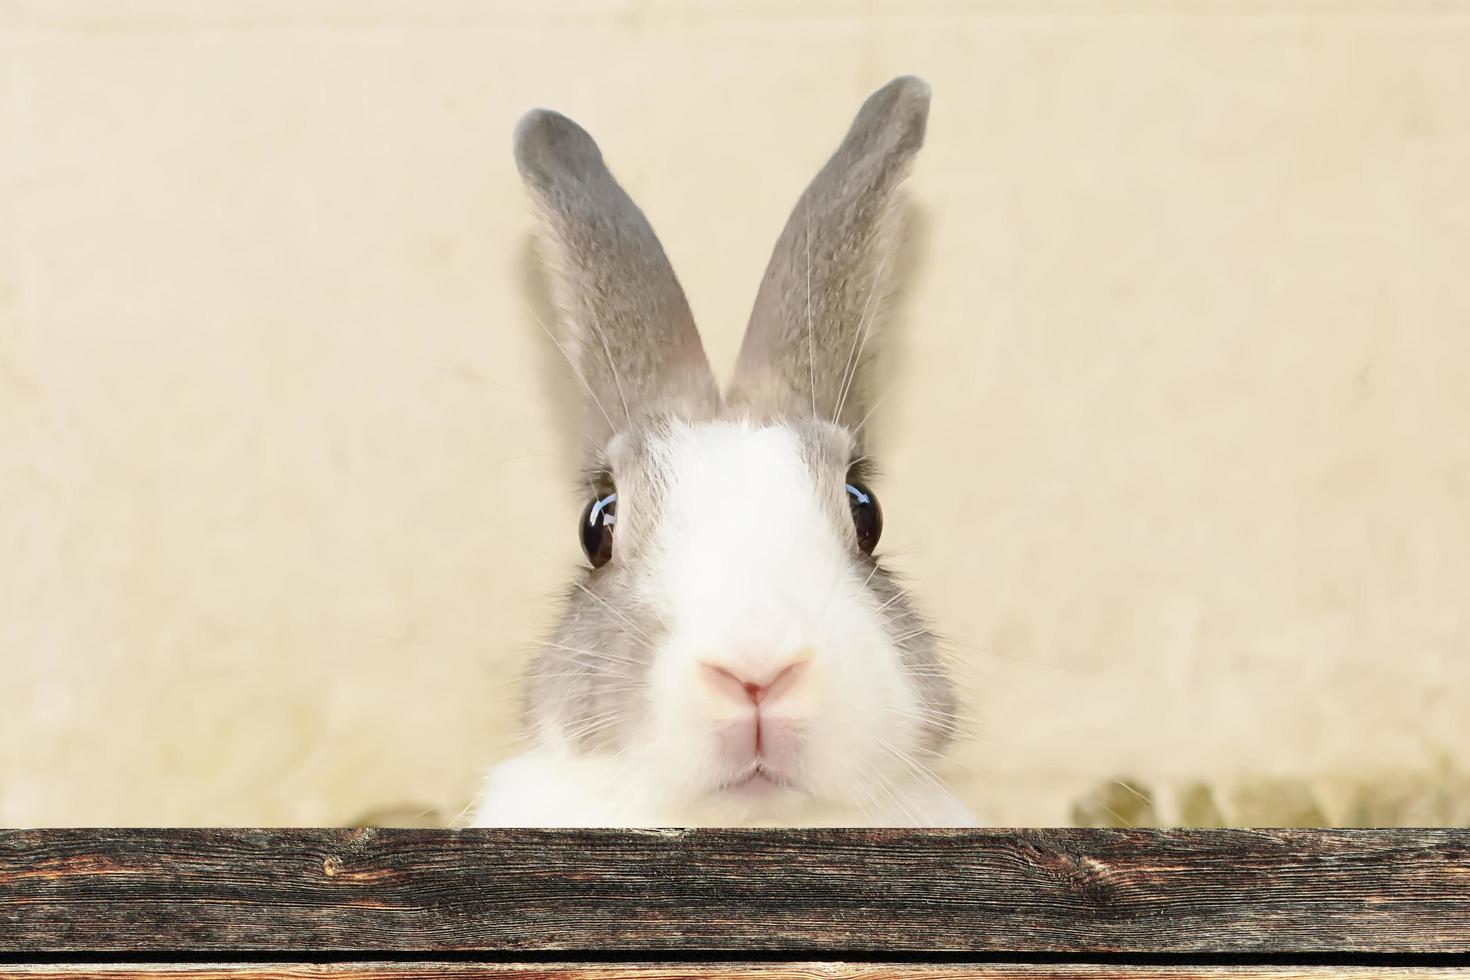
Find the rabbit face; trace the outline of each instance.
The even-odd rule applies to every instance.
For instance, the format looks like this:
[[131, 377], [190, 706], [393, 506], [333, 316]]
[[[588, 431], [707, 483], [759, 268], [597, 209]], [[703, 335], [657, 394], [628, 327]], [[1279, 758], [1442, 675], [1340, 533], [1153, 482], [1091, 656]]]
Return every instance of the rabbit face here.
[[537, 730], [572, 752], [616, 758], [630, 773], [630, 784], [665, 810], [716, 804], [733, 818], [777, 820], [818, 800], [861, 809], [865, 797], [918, 774], [951, 734], [954, 696], [937, 659], [934, 640], [887, 572], [860, 548], [848, 492], [853, 441], [843, 428], [824, 422], [775, 423], [737, 416], [702, 422], [668, 418], [613, 440], [606, 458], [619, 498], [611, 559], [574, 587], [561, 624], [532, 671], [532, 701]]

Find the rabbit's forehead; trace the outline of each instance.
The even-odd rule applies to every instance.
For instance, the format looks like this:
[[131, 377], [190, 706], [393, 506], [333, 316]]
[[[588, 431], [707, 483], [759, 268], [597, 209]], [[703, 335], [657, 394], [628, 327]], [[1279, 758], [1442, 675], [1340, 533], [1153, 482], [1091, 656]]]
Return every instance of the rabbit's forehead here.
[[620, 491], [620, 522], [625, 513], [633, 526], [626, 529], [643, 537], [673, 521], [684, 534], [715, 519], [725, 523], [743, 513], [768, 525], [825, 516], [840, 524], [845, 520], [842, 485], [852, 450], [852, 441], [843, 428], [814, 420], [775, 422], [738, 418], [697, 423], [666, 418], [615, 439], [607, 454]]

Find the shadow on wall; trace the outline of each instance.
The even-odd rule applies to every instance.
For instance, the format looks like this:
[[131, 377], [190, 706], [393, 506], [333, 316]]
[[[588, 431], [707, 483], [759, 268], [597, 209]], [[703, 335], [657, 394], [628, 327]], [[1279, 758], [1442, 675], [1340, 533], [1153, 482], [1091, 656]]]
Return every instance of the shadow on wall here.
[[[1232, 782], [1185, 781], [1175, 784], [1152, 785], [1126, 775], [1107, 780], [1071, 804], [1069, 827], [1126, 828], [1171, 827], [1200, 828], [1237, 827], [1305, 828], [1322, 827], [1470, 827], [1470, 773], [1458, 771], [1447, 761], [1436, 768], [1417, 773], [1385, 773], [1379, 778], [1304, 780], [1248, 775]], [[401, 827], [439, 827], [464, 825], [430, 805], [404, 803], [375, 807], [356, 816], [348, 826]]]
[[[881, 415], [883, 394], [895, 389], [907, 374], [906, 346], [909, 339], [910, 306], [908, 302], [915, 276], [928, 265], [931, 222], [923, 207], [906, 195], [897, 202], [901, 212], [897, 244], [894, 251], [888, 288], [874, 317], [883, 327], [869, 335], [870, 350], [872, 363], [864, 378], [868, 390], [866, 399], [875, 420]], [[864, 445], [870, 445], [874, 427], [871, 420], [864, 424]], [[882, 453], [880, 448], [876, 453], [880, 465]]]
[[1470, 774], [1457, 770], [1447, 758], [1436, 767], [1420, 772], [1394, 772], [1375, 777], [1306, 780], [1254, 775], [1215, 784], [1195, 780], [1152, 787], [1136, 779], [1121, 776], [1105, 782], [1072, 804], [1070, 824], [1083, 827], [1331, 827], [1470, 826]]

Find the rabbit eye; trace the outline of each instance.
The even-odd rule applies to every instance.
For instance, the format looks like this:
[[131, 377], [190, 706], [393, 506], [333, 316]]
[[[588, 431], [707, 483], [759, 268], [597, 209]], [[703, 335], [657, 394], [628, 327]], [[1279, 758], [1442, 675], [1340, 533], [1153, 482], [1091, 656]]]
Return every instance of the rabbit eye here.
[[871, 554], [880, 538], [882, 527], [882, 512], [877, 499], [864, 484], [853, 481], [846, 484], [845, 488], [855, 528], [859, 548], [865, 553]]
[[580, 524], [580, 540], [584, 552], [594, 568], [598, 568], [606, 564], [612, 556], [613, 532], [616, 516], [617, 492], [611, 492], [591, 501], [584, 510]]

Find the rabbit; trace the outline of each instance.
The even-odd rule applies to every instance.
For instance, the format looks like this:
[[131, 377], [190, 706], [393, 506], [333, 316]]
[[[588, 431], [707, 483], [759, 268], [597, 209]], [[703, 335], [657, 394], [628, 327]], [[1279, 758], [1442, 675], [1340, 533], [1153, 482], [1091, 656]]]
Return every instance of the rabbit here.
[[554, 111], [534, 109], [515, 128], [514, 156], [540, 222], [553, 294], [569, 337], [563, 348], [587, 398], [582, 453], [587, 501], [578, 526], [588, 563], [568, 590], [559, 623], [529, 669], [524, 690], [528, 750], [491, 770], [470, 819], [474, 826], [972, 826], [975, 819], [928, 768], [956, 733], [956, 695], [933, 634], [874, 552], [883, 526], [861, 432], [869, 410], [865, 380], [898, 226], [897, 191], [925, 134], [930, 88], [917, 77], [898, 77], [867, 98], [838, 149], [800, 197], [764, 274], [728, 390], [721, 395], [685, 297], [651, 225], [605, 167], [599, 148], [581, 127]]

